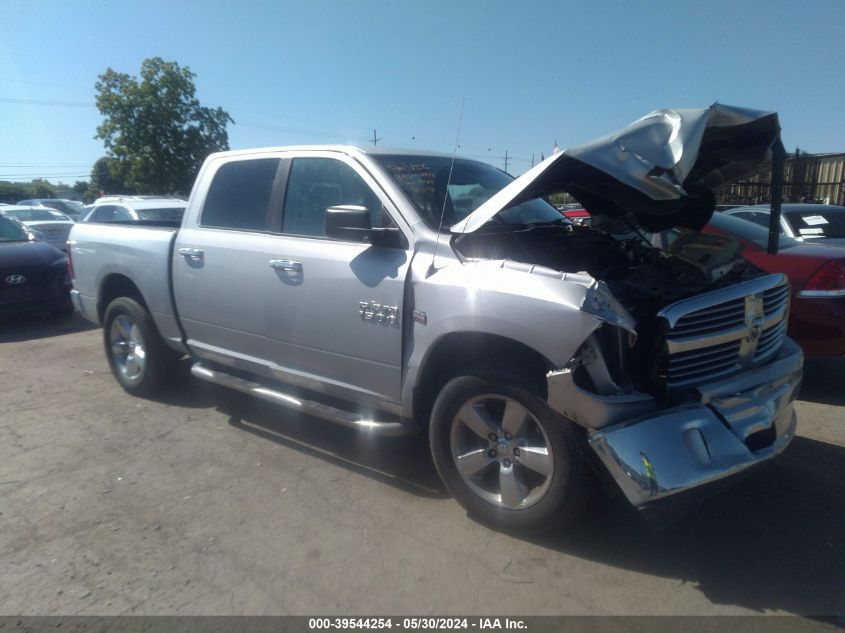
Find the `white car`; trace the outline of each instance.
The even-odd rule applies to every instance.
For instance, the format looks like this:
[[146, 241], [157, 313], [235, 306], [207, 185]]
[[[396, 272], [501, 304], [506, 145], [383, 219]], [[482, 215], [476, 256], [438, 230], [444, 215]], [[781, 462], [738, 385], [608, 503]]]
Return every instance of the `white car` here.
[[39, 206], [3, 205], [0, 209], [0, 213], [16, 219], [20, 221], [50, 245], [64, 252], [67, 252], [67, 241], [70, 231], [74, 224], [73, 220], [65, 214], [51, 208]]
[[88, 223], [98, 223], [143, 224], [150, 223], [170, 225], [175, 227], [179, 226], [187, 203], [183, 199], [154, 196], [106, 196], [96, 200], [94, 204], [81, 221]]
[[37, 199], [28, 199], [16, 202], [20, 206], [34, 206], [51, 208], [61, 212], [68, 216], [75, 221], [79, 220], [84, 210], [83, 204], [76, 200], [52, 198], [39, 198]]

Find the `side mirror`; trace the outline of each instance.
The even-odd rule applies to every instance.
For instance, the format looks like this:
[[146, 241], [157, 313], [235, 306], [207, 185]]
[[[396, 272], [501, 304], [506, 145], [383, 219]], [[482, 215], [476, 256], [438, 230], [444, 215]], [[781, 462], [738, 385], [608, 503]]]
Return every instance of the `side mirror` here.
[[395, 228], [372, 228], [370, 214], [367, 207], [355, 205], [340, 205], [331, 207], [326, 210], [324, 221], [324, 232], [327, 237], [348, 241], [370, 243], [375, 245], [393, 247], [399, 245], [399, 231]]
[[369, 210], [365, 206], [349, 205], [332, 206], [326, 210], [324, 221], [325, 236], [350, 241], [364, 241], [364, 237], [368, 235], [372, 229]]

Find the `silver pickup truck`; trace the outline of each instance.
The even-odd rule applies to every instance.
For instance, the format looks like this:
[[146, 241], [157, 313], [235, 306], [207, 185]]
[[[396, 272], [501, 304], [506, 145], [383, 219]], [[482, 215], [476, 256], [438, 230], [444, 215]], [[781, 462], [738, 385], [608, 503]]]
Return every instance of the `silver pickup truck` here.
[[[650, 510], [700, 496], [718, 483], [782, 453], [797, 427], [792, 404], [802, 376], [802, 352], [786, 335], [789, 291], [785, 277], [763, 273], [742, 259], [732, 239], [698, 232], [715, 209], [714, 187], [762, 168], [780, 132], [775, 114], [717, 105], [699, 110], [658, 110], [605, 138], [553, 155], [517, 179], [483, 163], [434, 153], [340, 146], [285, 147], [212, 154], [201, 167], [180, 228], [87, 223], [74, 226], [69, 242], [76, 308], [103, 328], [104, 351], [116, 379], [128, 393], [147, 396], [169, 385], [176, 361], [189, 354], [193, 376], [374, 435], [428, 433], [434, 461], [447, 489], [474, 517], [506, 529], [535, 529], [559, 524], [579, 512], [595, 473], [639, 509]], [[592, 214], [593, 227], [570, 224], [543, 197], [562, 190], [574, 195]], [[681, 236], [665, 251], [652, 246], [648, 235], [681, 226]]]

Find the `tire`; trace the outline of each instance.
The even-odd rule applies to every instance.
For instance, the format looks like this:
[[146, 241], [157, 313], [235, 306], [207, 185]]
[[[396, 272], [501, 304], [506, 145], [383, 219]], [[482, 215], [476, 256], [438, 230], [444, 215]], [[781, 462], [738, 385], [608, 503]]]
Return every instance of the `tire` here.
[[111, 371], [124, 390], [133, 395], [148, 397], [163, 392], [177, 374], [179, 355], [168, 347], [160, 335], [147, 309], [134, 299], [127, 297], [121, 297], [112, 301], [106, 309], [103, 324], [103, 343]]
[[462, 375], [451, 380], [443, 387], [434, 404], [429, 431], [433, 460], [446, 488], [474, 519], [507, 531], [537, 532], [554, 529], [566, 524], [580, 512], [586, 499], [587, 465], [579, 446], [583, 441], [574, 425], [551, 410], [543, 399], [529, 389], [518, 377], [506, 374]]

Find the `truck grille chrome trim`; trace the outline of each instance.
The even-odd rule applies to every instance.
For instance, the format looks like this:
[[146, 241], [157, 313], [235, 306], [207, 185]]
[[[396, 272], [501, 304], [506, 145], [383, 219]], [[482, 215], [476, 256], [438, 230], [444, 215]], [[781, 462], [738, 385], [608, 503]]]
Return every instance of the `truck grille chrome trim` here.
[[782, 275], [768, 275], [760, 278], [677, 302], [660, 311], [657, 316], [665, 319], [668, 327], [661, 342], [661, 351], [657, 366], [657, 375], [667, 388], [683, 387], [731, 374], [769, 359], [779, 350], [786, 335], [790, 292], [787, 279]]

